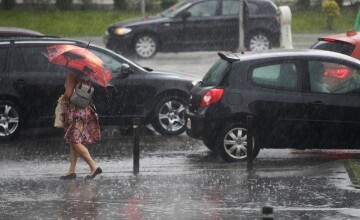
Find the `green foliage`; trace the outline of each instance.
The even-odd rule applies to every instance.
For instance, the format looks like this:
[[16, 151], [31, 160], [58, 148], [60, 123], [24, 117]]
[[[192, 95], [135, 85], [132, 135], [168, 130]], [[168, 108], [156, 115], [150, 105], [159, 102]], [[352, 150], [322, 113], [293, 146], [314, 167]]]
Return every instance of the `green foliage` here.
[[[58, 10], [36, 10], [36, 11], [28, 9], [24, 10], [16, 9], [11, 10], [0, 10], [0, 26], [13, 26], [31, 29], [41, 32], [47, 35], [65, 37], [88, 36], [102, 36], [109, 25], [117, 22], [123, 20], [141, 16], [140, 10], [136, 11], [122, 10], [93, 10], [89, 11], [77, 10], [64, 11]], [[326, 21], [326, 17], [321, 12], [309, 10], [307, 11], [292, 11], [292, 20], [291, 29], [293, 34], [304, 33], [341, 33], [353, 28], [357, 13], [358, 12], [351, 9], [346, 9], [344, 8], [341, 15], [341, 19], [339, 19], [334, 23], [333, 30], [324, 29], [324, 24]], [[148, 15], [159, 13], [157, 11], [151, 12], [147, 11]]]
[[325, 0], [322, 4], [322, 9], [323, 13], [325, 13], [327, 18], [326, 21], [326, 27], [328, 30], [332, 30], [334, 21], [336, 18], [340, 17], [340, 9], [336, 1], [334, 0]]
[[128, 7], [127, 4], [126, 0], [114, 0], [114, 5], [115, 9], [122, 10], [128, 9], [126, 8]]
[[179, 1], [175, 0], [161, 0], [161, 7], [162, 9], [166, 9], [170, 7]]
[[30, 29], [44, 33], [46, 35], [53, 36], [66, 37], [89, 36], [102, 36], [109, 25], [119, 21], [140, 16], [141, 16], [141, 12], [135, 12], [111, 10], [93, 10], [89, 11], [77, 10], [74, 9], [69, 11], [53, 10], [38, 10], [35, 14], [33, 10], [14, 10], [8, 11], [0, 10], [0, 26], [12, 26]]
[[16, 3], [16, 1], [14, 0], [2, 0], [1, 3], [1, 5], [2, 9], [9, 10], [9, 9], [13, 9], [15, 7]]
[[69, 10], [71, 9], [73, 4], [73, 0], [56, 0], [56, 5], [58, 9], [63, 10]]

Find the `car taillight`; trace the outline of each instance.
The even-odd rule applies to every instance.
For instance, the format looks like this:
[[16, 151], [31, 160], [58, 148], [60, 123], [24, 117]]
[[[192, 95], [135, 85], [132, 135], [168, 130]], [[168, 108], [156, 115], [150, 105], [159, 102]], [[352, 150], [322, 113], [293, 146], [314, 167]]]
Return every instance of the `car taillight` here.
[[324, 74], [326, 76], [331, 76], [342, 79], [346, 78], [350, 73], [350, 69], [348, 68], [342, 68], [340, 69], [330, 69], [325, 71]]
[[324, 38], [321, 40], [325, 41], [330, 42], [336, 42], [336, 40], [331, 38]]
[[277, 24], [281, 23], [280, 22], [280, 16], [276, 15], [275, 17], [274, 15], [274, 19]]
[[212, 89], [208, 91], [207, 91], [203, 97], [201, 101], [200, 106], [203, 107], [209, 106], [209, 105], [217, 102], [221, 100], [224, 90], [222, 89]]

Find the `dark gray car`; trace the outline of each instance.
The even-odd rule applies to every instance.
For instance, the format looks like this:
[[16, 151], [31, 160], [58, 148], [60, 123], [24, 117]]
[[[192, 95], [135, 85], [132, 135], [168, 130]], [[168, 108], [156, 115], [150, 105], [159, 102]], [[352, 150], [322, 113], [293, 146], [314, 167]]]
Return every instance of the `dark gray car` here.
[[[225, 161], [238, 161], [247, 157], [247, 117], [252, 115], [254, 123], [254, 158], [259, 152], [260, 148], [299, 148], [303, 149], [312, 148], [359, 148], [360, 138], [360, 63], [357, 59], [338, 53], [319, 50], [307, 50], [301, 51], [288, 50], [257, 53], [220, 55], [220, 59], [213, 66], [204, 77], [192, 90], [192, 95], [187, 112], [187, 134], [195, 138], [201, 139], [208, 148], [219, 153]], [[343, 78], [336, 77], [337, 73], [342, 73], [347, 76]]]
[[[190, 0], [182, 1], [156, 16], [122, 21], [108, 27], [106, 31], [105, 41], [106, 47], [120, 53], [134, 54], [138, 57], [143, 58], [149, 58], [155, 55], [158, 51], [165, 52], [198, 51], [214, 51], [222, 50], [233, 51], [237, 50], [239, 43], [239, 0]], [[250, 51], [265, 50], [279, 45], [280, 33], [278, 11], [277, 7], [271, 0], [246, 0], [244, 6], [244, 23], [245, 45]]]
[[185, 110], [193, 83], [197, 78], [187, 75], [178, 73], [154, 71], [148, 68], [144, 68], [112, 51], [105, 48], [84, 42], [69, 39], [53, 38], [30, 38], [28, 39], [16, 39], [0, 40], [0, 139], [15, 137], [23, 126], [53, 126], [55, 106], [58, 98], [64, 91], [64, 85], [66, 77], [66, 70], [61, 66], [49, 63], [47, 59], [43, 54], [48, 46], [59, 44], [68, 44], [87, 48], [101, 58], [111, 71], [112, 76], [111, 85], [105, 88], [95, 85], [95, 93], [93, 98], [99, 114], [101, 125], [130, 126], [134, 118], [140, 118], [143, 125], [150, 124], [162, 135], [176, 135], [185, 131]]

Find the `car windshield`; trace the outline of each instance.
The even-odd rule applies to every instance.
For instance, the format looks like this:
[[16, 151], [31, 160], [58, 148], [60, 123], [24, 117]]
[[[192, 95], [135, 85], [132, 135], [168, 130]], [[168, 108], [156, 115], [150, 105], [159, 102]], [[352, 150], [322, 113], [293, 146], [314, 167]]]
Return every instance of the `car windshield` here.
[[175, 16], [184, 9], [188, 7], [188, 6], [192, 4], [188, 2], [180, 2], [167, 9], [161, 13], [160, 14], [161, 16], [166, 17], [170, 17], [170, 18]]
[[230, 68], [231, 66], [231, 64], [225, 60], [221, 59], [220, 59], [211, 67], [204, 77], [202, 81], [202, 85], [207, 86], [215, 86], [219, 85], [223, 78]]
[[355, 47], [354, 45], [343, 42], [337, 41], [326, 41], [320, 40], [322, 41], [319, 41], [312, 46], [313, 49], [318, 49], [323, 50], [332, 51], [340, 53], [347, 55], [351, 55]]

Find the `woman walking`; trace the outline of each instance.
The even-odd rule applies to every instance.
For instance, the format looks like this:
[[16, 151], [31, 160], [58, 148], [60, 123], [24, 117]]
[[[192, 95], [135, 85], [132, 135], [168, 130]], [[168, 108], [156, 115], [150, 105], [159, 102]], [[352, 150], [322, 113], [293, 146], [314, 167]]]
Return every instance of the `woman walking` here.
[[83, 109], [70, 102], [70, 98], [77, 83], [81, 82], [90, 86], [91, 82], [79, 78], [73, 73], [69, 72], [65, 84], [65, 92], [60, 99], [65, 103], [64, 124], [65, 135], [64, 138], [70, 149], [70, 166], [66, 175], [60, 177], [61, 180], [70, 180], [76, 178], [76, 168], [78, 157], [82, 157], [90, 167], [90, 173], [86, 177], [86, 179], [92, 179], [103, 172], [101, 169], [94, 161], [85, 145], [93, 143], [101, 139], [100, 128], [97, 114], [95, 111], [95, 107], [93, 103]]

